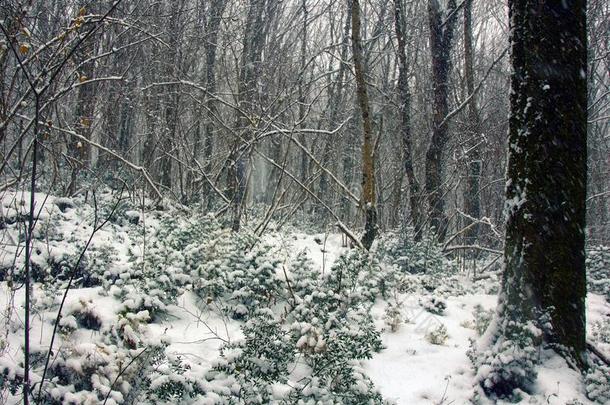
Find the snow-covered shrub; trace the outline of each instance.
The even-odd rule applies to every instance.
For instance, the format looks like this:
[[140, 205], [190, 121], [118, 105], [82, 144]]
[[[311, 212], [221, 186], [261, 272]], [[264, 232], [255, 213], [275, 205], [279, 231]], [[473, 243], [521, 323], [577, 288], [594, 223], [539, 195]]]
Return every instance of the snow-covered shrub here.
[[601, 321], [596, 321], [590, 324], [591, 332], [592, 337], [594, 341], [603, 343], [610, 344], [610, 318], [605, 318]]
[[290, 394], [289, 400], [283, 403], [288, 404], [319, 404], [317, 403], [329, 404], [362, 405], [360, 404], [380, 405], [385, 404], [381, 394], [377, 391], [372, 382], [366, 375], [358, 361], [352, 360], [343, 364], [343, 367], [337, 367], [332, 374], [332, 379], [327, 376], [319, 376], [314, 373], [315, 377], [306, 378], [297, 385]]
[[[32, 262], [31, 276], [33, 281], [42, 283], [46, 285], [56, 284], [58, 288], [64, 288], [68, 281], [72, 278], [72, 288], [101, 286], [106, 280], [113, 277], [107, 270], [112, 264], [117, 251], [110, 243], [97, 246], [90, 246], [82, 255], [85, 245], [81, 242], [75, 240], [71, 242], [73, 249], [69, 251], [52, 250], [48, 252], [49, 248], [43, 248], [40, 243], [34, 242], [36, 247], [33, 252], [36, 257]], [[79, 263], [81, 253], [82, 257]]]
[[[79, 327], [98, 331], [102, 326], [102, 322], [100, 315], [92, 301], [81, 299], [73, 305], [68, 311], [68, 316], [73, 317]], [[68, 325], [72, 323], [68, 323], [64, 322], [64, 326], [69, 326], [73, 327], [75, 325]]]
[[608, 301], [610, 301], [610, 247], [608, 246], [599, 245], [589, 248], [586, 253], [587, 255], [586, 261], [587, 273], [588, 291], [605, 296]]
[[[176, 300], [192, 282], [192, 273], [207, 260], [205, 245], [218, 234], [220, 227], [212, 216], [195, 215], [187, 220], [181, 215], [171, 212], [161, 215], [153, 233], [146, 235], [144, 257], [140, 257], [137, 249], [129, 249], [130, 259], [129, 266], [114, 269], [105, 273], [105, 279], [109, 280], [106, 287], [112, 290], [113, 295], [122, 300], [127, 311], [137, 312], [147, 310], [153, 319], [167, 310], [167, 305], [175, 304]], [[133, 239], [143, 244], [141, 230], [130, 229]]]
[[[381, 396], [374, 390], [371, 382], [359, 370], [357, 361], [370, 358], [374, 352], [381, 350], [382, 346], [379, 332], [375, 327], [368, 309], [375, 297], [365, 279], [371, 268], [369, 259], [363, 253], [350, 252], [337, 260], [330, 273], [319, 279], [317, 286], [311, 294], [303, 296], [298, 304], [288, 316], [288, 321], [292, 323], [292, 338], [319, 385], [326, 388], [328, 393], [317, 393], [318, 396], [328, 395], [341, 403], [379, 403]], [[377, 294], [381, 294], [381, 289], [373, 289]]]
[[[245, 338], [243, 342], [227, 345], [223, 349], [223, 358], [209, 375], [210, 385], [225, 387], [208, 394], [227, 398], [230, 403], [307, 403], [312, 400], [327, 403], [348, 404], [381, 403], [381, 396], [375, 390], [371, 382], [360, 369], [359, 360], [370, 358], [374, 352], [381, 349], [381, 340], [368, 309], [377, 294], [382, 294], [380, 289], [367, 283], [366, 277], [372, 267], [370, 259], [364, 254], [350, 252], [336, 262], [328, 274], [305, 281], [298, 276], [310, 274], [312, 267], [304, 255], [299, 256], [292, 265], [290, 273], [292, 278], [289, 312], [278, 320], [269, 309], [259, 310], [242, 328]], [[296, 356], [308, 366], [309, 373], [298, 382], [288, 381]]]
[[283, 293], [281, 280], [277, 276], [277, 270], [280, 264], [279, 260], [271, 255], [269, 246], [258, 243], [248, 250], [236, 251], [232, 259], [234, 266], [230, 266], [231, 271], [227, 275], [227, 285], [231, 286], [232, 290], [227, 300], [227, 312], [235, 319], [247, 319], [254, 310], [270, 306], [274, 300]]
[[389, 327], [391, 332], [395, 332], [399, 329], [401, 324], [405, 321], [402, 312], [403, 302], [393, 301], [388, 302], [384, 311], [384, 317], [383, 317], [385, 324]]
[[378, 250], [381, 256], [390, 264], [396, 265], [401, 271], [412, 274], [431, 273], [441, 273], [449, 271], [450, 263], [447, 261], [442, 252], [442, 246], [435, 239], [431, 233], [424, 233], [419, 240], [415, 240], [414, 232], [412, 228], [407, 228], [398, 234], [389, 233], [380, 239]]
[[117, 255], [117, 250], [112, 244], [105, 244], [101, 245], [95, 245], [89, 247], [83, 258], [83, 265], [84, 271], [82, 275], [74, 280], [77, 286], [88, 287], [103, 285], [108, 285], [115, 277], [111, 267], [114, 265], [114, 259]]
[[150, 372], [152, 359], [163, 354], [166, 346], [161, 343], [147, 342], [146, 347], [133, 350], [120, 346], [101, 342], [94, 343], [76, 343], [60, 349], [50, 365], [45, 382], [42, 401], [46, 404], [83, 403], [102, 404], [108, 396], [108, 403], [132, 403], [129, 399], [138, 396], [141, 389], [146, 388], [140, 383]]
[[443, 324], [441, 324], [435, 328], [428, 331], [425, 336], [426, 340], [430, 343], [436, 345], [444, 345], [449, 337], [447, 329]]
[[434, 273], [434, 274], [425, 275], [424, 278], [427, 291], [434, 291], [435, 294], [441, 297], [460, 296], [466, 295], [469, 291], [465, 285], [463, 275]]
[[146, 338], [146, 326], [151, 319], [148, 311], [144, 310], [136, 313], [127, 311], [119, 315], [117, 322], [110, 328], [109, 333], [114, 339], [110, 340], [114, 343], [120, 342], [119, 343], [130, 349], [135, 349], [143, 345]]
[[150, 282], [158, 281], [159, 285], [146, 285], [145, 288], [149, 290], [159, 289], [167, 293], [167, 297], [163, 301], [171, 302], [183, 291], [183, 287], [191, 282], [191, 274], [206, 258], [202, 244], [215, 235], [219, 225], [209, 216], [195, 216], [187, 221], [182, 217], [169, 214], [161, 218], [154, 234], [149, 237], [151, 240], [148, 244], [144, 259], [143, 274], [140, 276]]
[[168, 355], [161, 354], [155, 358], [151, 365], [151, 373], [145, 377], [145, 384], [146, 388], [139, 398], [141, 402], [151, 404], [160, 404], [177, 403], [181, 404], [200, 403], [206, 391], [201, 377], [192, 375], [189, 365], [183, 362], [180, 356]]
[[274, 318], [273, 313], [269, 310], [259, 310], [243, 327], [244, 340], [240, 343], [227, 345], [221, 350], [226, 362], [221, 361], [215, 368], [219, 370], [223, 370], [231, 373], [236, 372], [246, 380], [251, 379], [261, 380], [267, 382], [285, 382], [288, 372], [288, 365], [294, 360], [295, 348], [291, 343], [288, 331], [282, 329], [280, 322]]
[[290, 267], [289, 279], [290, 287], [297, 298], [298, 297], [303, 297], [314, 292], [317, 287], [317, 283], [320, 276], [320, 272], [314, 269], [313, 264], [307, 253], [307, 249], [299, 252]]
[[191, 272], [193, 288], [197, 295], [207, 302], [222, 298], [233, 290], [233, 286], [228, 283], [228, 275], [237, 267], [244, 267], [243, 258], [248, 248], [256, 244], [256, 238], [246, 231], [241, 233], [234, 234], [229, 230], [219, 230], [200, 247], [205, 256], [205, 260], [199, 262]]
[[330, 270], [325, 276], [324, 284], [336, 292], [346, 297], [351, 301], [365, 301], [373, 302], [379, 297], [387, 298], [396, 283], [396, 276], [392, 270], [387, 270], [381, 266], [376, 258], [375, 254], [366, 252], [358, 249], [354, 249], [346, 252], [337, 258]]
[[[40, 260], [32, 260], [31, 275], [33, 281], [47, 284], [59, 282], [64, 282], [70, 279], [73, 274], [76, 280], [84, 277], [86, 272], [85, 266], [85, 260], [81, 261], [78, 267], [74, 269], [81, 251], [85, 247], [78, 242], [77, 253], [64, 252], [57, 254], [50, 255], [44, 254], [38, 254], [41, 249], [35, 249], [32, 255], [40, 256]], [[78, 281], [74, 286], [79, 286]]]
[[473, 311], [474, 323], [474, 327], [478, 335], [482, 336], [488, 327], [492, 320], [494, 315], [494, 310], [485, 310], [480, 304], [476, 304]]
[[431, 313], [437, 315], [443, 315], [447, 306], [446, 302], [444, 299], [433, 296], [423, 297], [420, 301], [420, 305], [426, 310]]
[[5, 393], [7, 392], [15, 396], [19, 391], [23, 389], [23, 381], [24, 371], [22, 367], [15, 367], [11, 364], [5, 361], [0, 357], [0, 398], [3, 398]]
[[239, 233], [227, 232], [220, 234], [204, 248], [208, 260], [201, 263], [192, 273], [194, 291], [206, 302], [219, 299], [221, 307], [234, 319], [246, 320], [255, 309], [267, 307], [283, 293], [282, 283], [277, 274], [280, 264], [280, 260], [274, 256], [269, 245], [260, 242], [259, 238], [245, 230]]
[[242, 328], [244, 338], [241, 342], [227, 344], [221, 350], [221, 357], [206, 377], [210, 381], [214, 381], [216, 385], [224, 383], [229, 389], [216, 391], [216, 395], [225, 396], [232, 400], [240, 399], [234, 403], [269, 403], [272, 395], [272, 385], [278, 383], [286, 383], [289, 373], [288, 366], [293, 362], [296, 352], [295, 347], [289, 339], [289, 332], [283, 329], [270, 310], [259, 310], [251, 317]]
[[475, 379], [486, 395], [491, 398], [507, 399], [517, 401], [521, 399], [521, 389], [525, 388], [526, 392], [533, 385], [537, 375], [535, 366], [539, 361], [538, 353], [542, 332], [538, 327], [530, 322], [526, 325], [516, 323], [512, 320], [506, 319], [503, 326], [511, 329], [511, 337], [498, 336], [495, 329], [487, 332], [483, 339], [489, 342], [493, 342], [482, 349], [478, 348], [473, 342], [467, 354], [473, 363], [476, 373]]
[[[109, 289], [109, 293], [115, 298], [121, 302], [121, 308], [119, 312], [122, 316], [131, 313], [138, 313], [143, 311], [147, 311], [151, 318], [155, 318], [159, 315], [166, 311], [167, 307], [166, 302], [171, 302], [166, 293], [160, 288], [153, 289], [149, 287], [155, 282], [141, 279], [137, 279], [134, 281], [130, 278], [126, 278], [120, 280], [122, 281], [127, 280], [127, 282], [122, 282], [121, 286], [116, 285]], [[143, 286], [146, 282], [146, 288]]]
[[[140, 207], [135, 206], [130, 199], [124, 198], [117, 202], [104, 204], [103, 204], [98, 215], [101, 218], [108, 218], [110, 224], [121, 226], [138, 225], [139, 221], [139, 214]], [[138, 220], [135, 220], [136, 216]]]
[[606, 404], [610, 403], [610, 367], [601, 364], [593, 363], [585, 376], [585, 387], [588, 398], [600, 404]]
[[326, 325], [315, 326], [304, 321], [293, 323], [292, 328], [293, 338], [306, 364], [311, 368], [311, 375], [300, 381], [303, 388], [311, 384], [311, 389], [299, 389], [298, 385], [290, 395], [291, 403], [296, 403], [300, 400], [304, 401], [325, 399], [322, 403], [351, 404], [373, 404], [382, 403], [382, 398], [370, 380], [362, 371], [359, 361], [370, 358], [374, 352], [381, 350], [381, 342], [379, 333], [374, 327], [371, 316], [362, 311], [349, 312], [343, 320], [332, 316]]

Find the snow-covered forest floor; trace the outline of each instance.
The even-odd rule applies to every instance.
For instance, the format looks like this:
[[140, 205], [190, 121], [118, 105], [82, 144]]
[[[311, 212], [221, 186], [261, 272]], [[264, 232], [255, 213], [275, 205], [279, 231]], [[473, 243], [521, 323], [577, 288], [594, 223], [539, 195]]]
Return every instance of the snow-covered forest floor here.
[[[91, 198], [71, 200], [36, 194], [37, 219], [31, 269], [33, 284], [30, 342], [34, 395], [37, 399], [54, 325], [64, 292], [70, 283], [40, 397], [42, 403], [89, 404], [207, 403], [335, 403], [462, 404], [476, 399], [474, 377], [468, 352], [487, 326], [495, 308], [500, 280], [497, 265], [486, 266], [496, 257], [481, 258], [476, 267], [489, 267], [481, 276], [458, 268], [428, 239], [416, 243], [400, 236], [384, 235], [370, 256], [344, 246], [343, 237], [334, 230], [317, 235], [291, 226], [275, 232], [273, 224], [258, 238], [250, 228], [236, 235], [220, 226], [214, 218], [177, 208], [144, 211], [130, 199], [119, 200], [110, 193], [97, 195], [97, 212]], [[23, 375], [24, 295], [23, 280], [24, 230], [29, 198], [28, 193], [7, 193], [3, 196], [0, 262], [0, 403], [21, 403], [19, 385]], [[583, 377], [552, 352], [541, 351], [537, 379], [530, 393], [522, 393], [523, 403], [548, 404], [585, 404], [610, 400], [604, 367]], [[587, 300], [588, 340], [610, 355], [609, 251], [599, 248], [591, 259], [590, 291]], [[92, 242], [79, 262], [79, 258], [93, 232]], [[94, 234], [94, 227], [109, 218], [108, 222]]]

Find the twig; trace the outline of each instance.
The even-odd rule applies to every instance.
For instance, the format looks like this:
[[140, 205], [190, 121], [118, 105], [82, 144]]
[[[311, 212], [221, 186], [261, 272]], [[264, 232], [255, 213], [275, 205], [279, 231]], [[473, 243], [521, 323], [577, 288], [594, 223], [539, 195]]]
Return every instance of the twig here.
[[93, 192], [94, 210], [94, 228], [84, 248], [81, 252], [76, 262], [72, 268], [70, 278], [64, 292], [57, 314], [54, 325], [49, 348], [47, 355], [38, 393], [37, 402], [41, 404], [42, 392], [44, 382], [48, 368], [57, 331], [58, 326], [61, 319], [61, 315], [67, 296], [77, 272], [78, 267], [83, 259], [91, 243], [93, 238], [98, 231], [102, 229], [114, 214], [119, 205], [122, 200], [121, 196], [122, 196], [123, 189], [122, 188], [119, 196], [110, 213], [102, 223], [98, 225], [98, 212], [97, 201], [95, 192]]
[[282, 267], [283, 273], [285, 277], [286, 283], [288, 287], [288, 289], [292, 297], [295, 306], [297, 302], [296, 299], [296, 298], [288, 277], [285, 266], [283, 265]]
[[118, 380], [131, 365], [132, 364], [145, 352], [146, 352], [148, 348], [144, 348], [141, 352], [136, 355], [127, 365], [126, 367], [122, 369], [116, 377], [111, 385], [103, 403], [103, 405], [105, 405], [107, 402], [112, 391], [114, 386]]
[[610, 359], [594, 345], [591, 341], [587, 341], [586, 344], [587, 348], [594, 354], [603, 362], [608, 366], [610, 366]]
[[503, 252], [502, 251], [482, 246], [478, 245], [457, 245], [453, 246], [448, 246], [443, 248], [443, 251], [448, 252], [455, 250], [468, 249], [479, 250], [497, 254], [502, 256]]

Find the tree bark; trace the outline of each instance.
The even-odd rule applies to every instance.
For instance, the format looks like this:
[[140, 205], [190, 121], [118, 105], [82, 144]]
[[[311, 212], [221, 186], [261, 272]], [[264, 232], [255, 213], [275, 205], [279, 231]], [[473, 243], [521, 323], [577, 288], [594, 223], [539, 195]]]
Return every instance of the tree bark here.
[[[587, 156], [586, 10], [586, 0], [567, 0], [563, 2], [520, 0], [510, 0], [509, 5], [511, 28], [512, 64], [509, 129], [509, 149], [506, 215], [505, 269], [499, 303], [499, 322], [495, 340], [497, 349], [507, 340], [519, 341], [520, 337], [516, 328], [529, 322], [537, 324], [542, 314], [548, 317], [548, 325], [541, 325], [543, 342], [551, 346], [574, 365], [582, 368], [586, 367], [585, 270], [585, 216]], [[494, 387], [501, 388], [504, 381], [500, 380]]]
[[365, 227], [361, 242], [366, 249], [370, 249], [374, 241], [377, 231], [377, 211], [376, 206], [375, 173], [373, 143], [373, 137], [369, 103], [365, 79], [363, 64], [362, 47], [360, 35], [360, 27], [361, 25], [359, 0], [352, 0], [352, 44], [353, 58], [357, 90], [357, 98], [362, 117], [363, 133], [362, 160], [362, 205], [365, 215]]
[[[218, 45], [218, 38], [223, 14], [228, 2], [224, 0], [215, 0], [210, 3], [209, 10], [209, 15], [205, 24], [206, 31], [205, 36], [205, 81], [208, 94], [216, 94], [216, 56]], [[202, 147], [200, 115], [204, 115], [203, 148], [204, 162], [203, 169], [206, 174], [210, 175], [212, 167], [212, 155], [214, 146], [213, 142], [216, 129], [215, 121], [218, 115], [217, 103], [213, 96], [206, 96], [206, 111], [204, 114], [201, 107], [195, 108], [198, 115], [197, 130], [197, 135], [195, 139], [193, 151], [194, 158], [198, 160]], [[214, 193], [213, 193], [209, 184], [204, 181], [203, 190], [203, 198], [207, 198], [207, 204], [208, 210], [212, 208], [211, 204]], [[194, 176], [194, 172], [189, 172], [187, 183], [191, 182]]]
[[404, 171], [407, 178], [409, 190], [409, 206], [413, 225], [417, 234], [422, 223], [421, 204], [419, 200], [420, 194], [420, 187], [414, 172], [412, 151], [413, 147], [410, 117], [411, 95], [408, 80], [408, 65], [406, 49], [405, 13], [402, 0], [394, 0], [395, 10], [395, 28], [398, 44], [399, 75], [398, 82], [399, 102], [400, 128], [403, 150], [403, 159]]
[[[425, 175], [426, 174], [425, 188], [428, 198], [428, 211], [431, 227], [435, 229], [439, 240], [443, 240], [447, 230], [447, 220], [444, 210], [444, 198], [442, 194], [442, 156], [448, 140], [448, 129], [447, 124], [444, 120], [448, 113], [448, 81], [451, 67], [450, 55], [456, 18], [454, 11], [456, 7], [456, 0], [449, 0], [448, 9], [444, 14], [440, 9], [439, 0], [428, 0], [428, 12], [430, 36], [430, 46], [432, 62], [433, 108], [432, 137], [426, 155]], [[445, 13], [447, 20], [442, 20]]]
[[[238, 85], [238, 103], [242, 111], [255, 114], [253, 103], [256, 90], [256, 82], [257, 66], [260, 62], [262, 52], [266, 39], [267, 32], [266, 27], [271, 21], [272, 4], [268, 4], [266, 0], [250, 0], [246, 24], [244, 32], [240, 71], [240, 79]], [[235, 140], [229, 160], [229, 181], [232, 192], [232, 205], [233, 211], [232, 228], [236, 233], [240, 228], [243, 204], [246, 195], [247, 167], [249, 156], [249, 151], [242, 148], [242, 139], [249, 139], [252, 121], [241, 112], [237, 111], [236, 126], [238, 131], [243, 131], [242, 137]], [[267, 15], [264, 14], [266, 4], [267, 6]]]
[[[343, 104], [344, 85], [343, 84], [347, 63], [344, 63], [347, 59], [349, 47], [349, 39], [351, 28], [351, 0], [348, 1], [342, 40], [339, 66], [336, 80], [334, 84], [329, 87], [329, 98], [326, 110], [330, 111], [329, 116], [329, 122], [330, 128], [336, 127], [339, 115], [340, 108]], [[333, 142], [337, 142], [337, 135], [333, 136], [328, 136], [324, 143], [322, 155], [322, 166], [327, 167], [329, 164], [333, 155]], [[319, 191], [319, 195], [323, 198], [327, 196], [329, 187], [328, 174], [324, 171], [320, 174]], [[325, 221], [328, 217], [328, 211], [319, 204], [318, 212]]]
[[[464, 198], [464, 204], [465, 212], [471, 217], [477, 219], [480, 217], [480, 188], [481, 160], [479, 147], [481, 136], [481, 127], [476, 98], [475, 92], [473, 60], [474, 60], [473, 49], [472, 18], [472, 6], [473, 0], [465, 0], [464, 5], [464, 65], [466, 84], [468, 95], [473, 95], [468, 107], [468, 127], [473, 139], [473, 146], [470, 147], [466, 157], [467, 161], [467, 177], [466, 188]], [[479, 232], [479, 224], [467, 219], [466, 226], [471, 226], [465, 233], [466, 245], [475, 245], [477, 241]]]
[[[90, 140], [91, 136], [95, 109], [96, 91], [96, 83], [89, 83], [78, 88], [77, 101], [75, 113], [75, 121], [74, 125], [76, 132], [81, 134]], [[78, 187], [79, 177], [82, 171], [90, 169], [91, 163], [91, 146], [74, 138], [70, 138], [68, 144], [68, 156], [70, 157], [71, 173], [70, 182], [67, 189], [67, 194], [70, 196], [74, 194]], [[76, 58], [80, 62], [81, 67], [78, 72], [79, 77], [78, 80], [82, 82], [93, 79], [95, 72], [95, 62], [89, 59], [94, 56], [96, 42], [94, 38], [90, 38], [81, 44], [80, 48], [76, 53]], [[83, 7], [87, 5], [83, 2], [79, 4]]]

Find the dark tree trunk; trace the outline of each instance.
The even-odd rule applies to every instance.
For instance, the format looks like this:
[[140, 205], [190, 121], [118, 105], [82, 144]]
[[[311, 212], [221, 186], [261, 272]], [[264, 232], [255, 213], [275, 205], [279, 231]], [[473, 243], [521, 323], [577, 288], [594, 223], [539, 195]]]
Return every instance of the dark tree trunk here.
[[[428, 0], [428, 11], [430, 35], [430, 45], [432, 61], [433, 107], [432, 135], [426, 155], [425, 175], [426, 173], [425, 189], [428, 199], [428, 211], [431, 225], [435, 230], [439, 240], [443, 240], [447, 230], [447, 220], [444, 210], [444, 199], [442, 191], [442, 158], [448, 139], [448, 127], [445, 118], [448, 113], [448, 81], [451, 68], [450, 54], [456, 17], [453, 11], [457, 8], [455, 0], [448, 0], [448, 10], [444, 13], [440, 9], [439, 0]], [[447, 20], [443, 21], [444, 14]]]
[[[576, 366], [585, 368], [585, 298], [586, 292], [584, 244], [587, 156], [587, 98], [586, 67], [586, 0], [577, 0], [532, 2], [527, 0], [510, 0], [509, 5], [513, 68], [510, 99], [508, 180], [506, 189], [507, 213], [505, 252], [505, 269], [499, 303], [499, 323], [495, 338], [496, 351], [508, 341], [520, 341], [518, 326], [532, 322], [537, 325], [542, 313], [549, 317], [546, 325], [539, 325], [543, 332], [542, 339]], [[485, 390], [492, 394], [503, 393], [507, 382], [500, 375], [495, 384]]]

